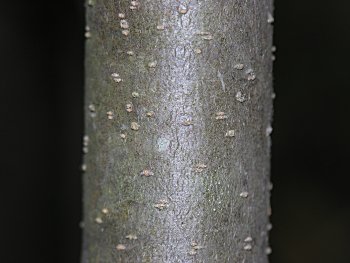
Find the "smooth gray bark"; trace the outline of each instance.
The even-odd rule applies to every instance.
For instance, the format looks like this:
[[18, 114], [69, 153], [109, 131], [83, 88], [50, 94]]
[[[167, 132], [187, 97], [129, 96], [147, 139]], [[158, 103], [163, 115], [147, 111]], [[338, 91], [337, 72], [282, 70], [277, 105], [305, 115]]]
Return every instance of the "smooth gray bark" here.
[[158, 0], [128, 1], [97, 0], [87, 3], [86, 79], [86, 136], [84, 140], [85, 162], [84, 169], [84, 226], [83, 263], [128, 262], [224, 262], [266, 263], [268, 250], [270, 146], [270, 125], [272, 113], [272, 16], [272, 0], [197, 0], [192, 1]]

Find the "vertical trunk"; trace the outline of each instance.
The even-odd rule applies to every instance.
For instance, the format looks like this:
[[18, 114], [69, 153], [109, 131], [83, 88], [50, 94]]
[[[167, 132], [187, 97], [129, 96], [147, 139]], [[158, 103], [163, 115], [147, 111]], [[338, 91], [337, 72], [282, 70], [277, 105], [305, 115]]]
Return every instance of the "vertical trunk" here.
[[86, 83], [86, 136], [84, 140], [85, 159], [84, 170], [84, 241], [82, 263], [135, 262], [244, 262], [267, 263], [269, 199], [269, 156], [272, 107], [272, 29], [271, 22], [272, 0], [202, 0], [186, 1], [164, 0], [115, 1], [109, 0], [90, 0], [87, 6]]

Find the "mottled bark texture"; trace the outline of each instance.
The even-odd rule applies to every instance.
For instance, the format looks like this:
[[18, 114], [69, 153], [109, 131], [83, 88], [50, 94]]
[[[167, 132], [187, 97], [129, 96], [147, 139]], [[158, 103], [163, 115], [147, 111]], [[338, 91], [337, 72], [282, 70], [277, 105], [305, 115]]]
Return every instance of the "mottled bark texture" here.
[[159, 0], [128, 1], [124, 0], [91, 0], [87, 5], [86, 82], [86, 136], [84, 140], [84, 226], [83, 263], [98, 263], [127, 262], [225, 262], [266, 263], [268, 250], [269, 180], [270, 140], [269, 136], [272, 111], [272, 24], [272, 0], [195, 0], [191, 1]]

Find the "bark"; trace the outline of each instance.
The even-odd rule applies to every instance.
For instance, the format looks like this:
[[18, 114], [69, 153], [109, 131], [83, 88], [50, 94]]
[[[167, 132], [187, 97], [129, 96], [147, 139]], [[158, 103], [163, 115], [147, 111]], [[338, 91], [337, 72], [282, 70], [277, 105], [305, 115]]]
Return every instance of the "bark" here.
[[83, 263], [126, 262], [243, 262], [267, 263], [269, 218], [270, 126], [272, 112], [272, 16], [272, 0], [237, 0], [233, 1], [197, 0], [190, 1], [160, 0], [127, 1], [91, 0], [87, 3], [86, 83], [86, 136], [84, 140], [84, 224]]

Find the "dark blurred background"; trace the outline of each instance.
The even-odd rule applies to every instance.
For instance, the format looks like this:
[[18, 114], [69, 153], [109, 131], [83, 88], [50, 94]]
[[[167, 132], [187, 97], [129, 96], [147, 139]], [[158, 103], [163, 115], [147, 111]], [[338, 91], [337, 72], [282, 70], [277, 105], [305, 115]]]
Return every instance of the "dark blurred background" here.
[[[84, 8], [81, 0], [61, 0], [57, 1], [4, 1], [0, 6], [0, 148], [1, 152], [0, 173], [0, 262], [73, 263], [79, 262], [81, 235], [78, 225], [81, 217], [81, 141], [83, 130], [83, 100]], [[271, 242], [273, 249], [271, 263], [350, 263], [350, 248], [349, 157], [349, 104], [350, 96], [349, 73], [350, 21], [349, 16], [350, 0], [296, 0], [290, 1], [276, 0], [275, 25], [275, 43], [277, 47], [274, 77], [276, 94], [273, 142], [272, 175], [274, 186], [272, 201], [273, 208]]]

